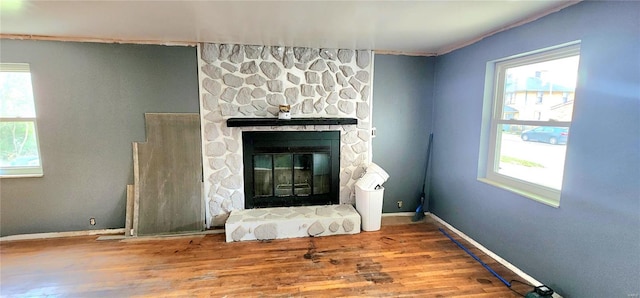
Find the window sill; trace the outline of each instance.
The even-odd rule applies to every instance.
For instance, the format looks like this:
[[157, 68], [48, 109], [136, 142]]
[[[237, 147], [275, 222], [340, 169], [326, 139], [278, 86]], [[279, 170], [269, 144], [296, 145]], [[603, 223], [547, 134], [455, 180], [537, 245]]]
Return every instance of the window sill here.
[[41, 167], [24, 167], [22, 168], [0, 168], [0, 178], [4, 179], [5, 178], [38, 178], [43, 177], [44, 173]]
[[515, 193], [524, 197], [538, 202], [554, 208], [559, 208], [559, 201], [549, 198], [527, 191], [511, 186], [492, 180], [486, 178], [478, 177], [477, 180], [484, 183]]
[[0, 179], [13, 178], [40, 178], [44, 176], [43, 174], [25, 174], [23, 175], [0, 175]]

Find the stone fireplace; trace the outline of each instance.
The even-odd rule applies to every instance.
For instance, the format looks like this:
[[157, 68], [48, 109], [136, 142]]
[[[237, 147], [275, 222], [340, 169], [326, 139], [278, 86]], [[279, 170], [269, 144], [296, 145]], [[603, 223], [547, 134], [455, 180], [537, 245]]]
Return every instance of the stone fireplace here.
[[[263, 179], [280, 179], [278, 183], [265, 184], [259, 187], [246, 185], [243, 133], [264, 132], [316, 132], [333, 131], [339, 138], [339, 157], [331, 157], [338, 165], [337, 173], [331, 174], [333, 203], [354, 204], [354, 183], [364, 170], [364, 165], [371, 160], [371, 89], [373, 57], [372, 52], [367, 50], [326, 49], [272, 46], [216, 44], [205, 43], [198, 46], [201, 124], [203, 150], [204, 198], [206, 206], [206, 220], [208, 226], [222, 226], [231, 211], [247, 208], [246, 192], [253, 192], [251, 198], [267, 196], [277, 198], [289, 192], [298, 198], [324, 195], [322, 177], [327, 175], [323, 167], [326, 152], [322, 149], [316, 152], [263, 152], [254, 163], [265, 166], [271, 163], [271, 176]], [[329, 123], [305, 123], [292, 121], [288, 126], [250, 126], [236, 127], [228, 122], [231, 118], [276, 119], [280, 104], [291, 104], [292, 119], [326, 119], [349, 118], [357, 119], [357, 124]], [[265, 175], [268, 170], [260, 166], [252, 175]], [[292, 174], [282, 169], [291, 164]], [[290, 197], [283, 205], [294, 203]]]

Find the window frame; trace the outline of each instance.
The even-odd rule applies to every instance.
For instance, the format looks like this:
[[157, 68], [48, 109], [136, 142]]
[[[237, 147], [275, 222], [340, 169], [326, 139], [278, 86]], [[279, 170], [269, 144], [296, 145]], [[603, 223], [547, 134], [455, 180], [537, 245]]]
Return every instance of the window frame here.
[[488, 62], [485, 80], [485, 87], [482, 130], [481, 139], [478, 172], [477, 180], [504, 189], [553, 207], [559, 207], [560, 203], [561, 191], [556, 189], [502, 174], [498, 172], [500, 156], [502, 125], [554, 126], [570, 128], [572, 121], [526, 120], [502, 119], [503, 107], [505, 103], [505, 86], [506, 70], [510, 68], [580, 55], [580, 41], [566, 44]]
[[[42, 157], [38, 132], [37, 113], [37, 109], [35, 106], [35, 93], [32, 99], [34, 101], [35, 117], [4, 117], [0, 114], [0, 122], [29, 122], [33, 123], [34, 132], [37, 154], [39, 161], [39, 166], [30, 166], [12, 167], [0, 166], [0, 178], [13, 178], [36, 177], [41, 177], [44, 175]], [[0, 63], [0, 72], [25, 72], [31, 74], [30, 64], [26, 63]], [[33, 79], [31, 76], [31, 87], [33, 90]]]

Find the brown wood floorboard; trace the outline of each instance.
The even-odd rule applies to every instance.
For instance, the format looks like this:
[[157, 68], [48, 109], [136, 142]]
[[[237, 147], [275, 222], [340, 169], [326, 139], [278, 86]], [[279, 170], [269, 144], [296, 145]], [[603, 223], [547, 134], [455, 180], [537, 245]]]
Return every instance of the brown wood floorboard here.
[[[380, 231], [350, 235], [265, 241], [225, 243], [223, 234], [198, 235], [183, 237], [157, 237], [117, 240], [96, 240], [98, 236], [88, 236], [35, 240], [7, 241], [0, 242], [0, 296], [5, 297], [36, 297], [40, 296], [87, 297], [348, 297], [519, 297], [440, 232], [436, 223], [429, 221], [417, 224], [383, 225]], [[505, 279], [522, 279], [465, 241], [455, 237]], [[530, 287], [514, 283], [513, 289], [525, 294]]]

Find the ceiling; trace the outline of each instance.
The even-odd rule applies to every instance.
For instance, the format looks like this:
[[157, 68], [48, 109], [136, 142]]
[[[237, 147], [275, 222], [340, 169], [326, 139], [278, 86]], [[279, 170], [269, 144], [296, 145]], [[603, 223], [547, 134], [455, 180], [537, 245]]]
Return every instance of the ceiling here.
[[6, 38], [22, 38], [167, 44], [193, 44], [197, 42], [297, 46], [329, 48], [371, 49], [381, 52], [417, 55], [434, 55], [446, 53], [497, 32], [538, 18], [573, 4], [578, 1], [540, 0], [505, 0], [495, 1], [477, 0], [455, 1], [198, 1], [52, 1], [0, 0], [0, 34]]

